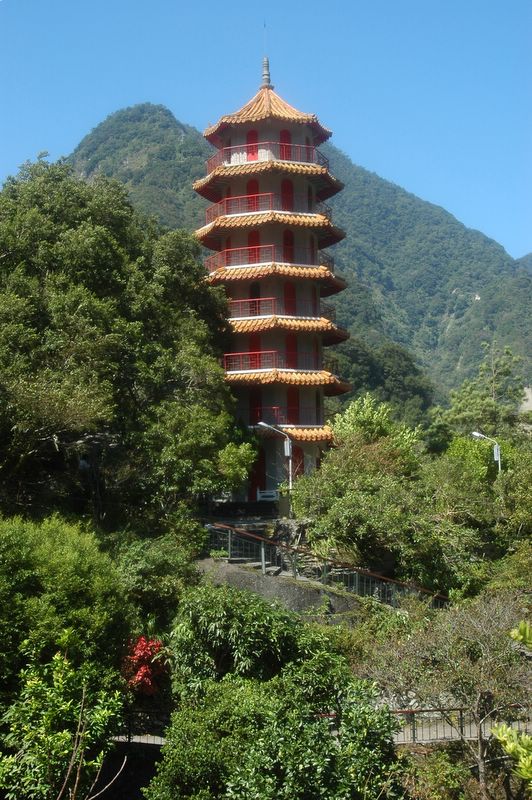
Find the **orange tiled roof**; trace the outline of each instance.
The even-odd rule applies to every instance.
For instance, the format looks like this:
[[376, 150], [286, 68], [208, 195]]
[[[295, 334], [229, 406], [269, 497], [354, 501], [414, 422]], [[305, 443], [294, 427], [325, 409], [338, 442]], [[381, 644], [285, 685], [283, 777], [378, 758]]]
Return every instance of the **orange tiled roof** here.
[[213, 143], [217, 142], [221, 133], [226, 126], [250, 123], [255, 123], [263, 120], [272, 119], [309, 125], [313, 128], [316, 144], [323, 142], [331, 136], [331, 131], [321, 125], [316, 115], [300, 112], [280, 97], [271, 86], [262, 86], [254, 97], [240, 109], [234, 113], [222, 116], [218, 122], [205, 130], [204, 136]]
[[212, 285], [221, 284], [242, 280], [251, 281], [275, 275], [296, 279], [309, 280], [319, 280], [325, 282], [329, 287], [327, 294], [322, 291], [323, 296], [341, 291], [346, 287], [346, 283], [341, 278], [336, 277], [326, 266], [312, 267], [281, 265], [273, 263], [255, 267], [231, 268], [221, 268], [207, 276], [207, 282]]
[[228, 383], [236, 385], [251, 385], [255, 384], [264, 385], [279, 383], [283, 384], [303, 386], [323, 386], [326, 394], [331, 395], [344, 393], [351, 390], [350, 384], [344, 382], [328, 371], [320, 370], [310, 372], [272, 369], [273, 370], [246, 372], [227, 372], [225, 378]]
[[205, 177], [197, 180], [193, 183], [193, 189], [207, 199], [216, 200], [216, 192], [211, 185], [221, 179], [250, 174], [259, 174], [271, 172], [281, 172], [287, 174], [298, 174], [322, 177], [329, 186], [328, 191], [321, 191], [319, 199], [326, 199], [340, 191], [344, 187], [343, 183], [329, 173], [327, 167], [316, 164], [297, 163], [281, 160], [272, 161], [257, 161], [217, 167]]
[[251, 226], [254, 227], [261, 224], [278, 222], [289, 225], [319, 228], [333, 227], [327, 217], [322, 214], [292, 213], [284, 211], [267, 211], [260, 213], [250, 213], [226, 216], [221, 216], [212, 222], [196, 230], [195, 235], [200, 239], [206, 236], [215, 229], [221, 229], [247, 227]]
[[347, 339], [349, 335], [348, 332], [338, 327], [328, 319], [324, 318], [310, 319], [305, 319], [294, 317], [287, 317], [271, 316], [261, 318], [237, 320], [233, 319], [229, 320], [234, 333], [242, 334], [246, 334], [258, 332], [263, 332], [274, 329], [283, 329], [296, 332], [321, 332], [334, 334], [334, 338]]
[[217, 238], [229, 231], [240, 228], [254, 228], [261, 225], [278, 223], [298, 227], [305, 227], [317, 231], [319, 239], [318, 246], [323, 247], [329, 246], [342, 240], [345, 236], [344, 231], [334, 226], [324, 214], [310, 214], [302, 213], [298, 214], [279, 211], [269, 211], [261, 213], [253, 213], [231, 216], [222, 216], [210, 223], [195, 231], [195, 235], [204, 245], [215, 249]]
[[282, 431], [290, 436], [290, 438], [296, 441], [311, 442], [331, 442], [333, 439], [333, 430], [327, 425], [322, 425], [324, 426], [305, 428], [299, 427], [291, 427], [283, 426]]

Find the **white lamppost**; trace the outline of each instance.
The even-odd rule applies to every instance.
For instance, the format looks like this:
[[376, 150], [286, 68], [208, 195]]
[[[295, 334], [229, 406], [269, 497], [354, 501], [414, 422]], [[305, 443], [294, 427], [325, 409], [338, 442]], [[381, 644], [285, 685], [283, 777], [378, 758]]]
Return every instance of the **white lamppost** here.
[[292, 441], [289, 435], [276, 426], [260, 421], [257, 424], [258, 427], [269, 429], [284, 437], [284, 454], [288, 461], [288, 481], [289, 503], [290, 515], [291, 513], [291, 503], [292, 481]]
[[499, 443], [494, 439], [485, 435], [478, 431], [474, 431], [470, 433], [474, 438], [479, 439], [484, 439], [489, 441], [494, 444], [493, 453], [494, 461], [498, 462], [498, 471], [501, 472], [501, 451]]

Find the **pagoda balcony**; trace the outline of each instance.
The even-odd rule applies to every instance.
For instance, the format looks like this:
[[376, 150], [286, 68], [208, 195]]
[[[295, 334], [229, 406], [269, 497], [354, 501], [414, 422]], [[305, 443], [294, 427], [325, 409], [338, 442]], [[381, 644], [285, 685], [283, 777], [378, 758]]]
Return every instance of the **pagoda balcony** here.
[[314, 318], [323, 317], [335, 323], [336, 317], [336, 309], [331, 305], [323, 302], [315, 303], [308, 301], [297, 301], [295, 307], [286, 307], [283, 301], [273, 297], [233, 300], [229, 302], [229, 318], [234, 319], [241, 319], [276, 316]]
[[235, 267], [247, 267], [273, 263], [317, 267], [323, 265], [334, 271], [334, 261], [332, 257], [322, 251], [317, 251], [310, 248], [282, 247], [271, 244], [227, 249], [216, 252], [205, 260], [205, 266], [210, 273], [214, 272], [219, 269]]
[[306, 145], [283, 143], [278, 141], [274, 142], [263, 142], [244, 144], [222, 148], [206, 161], [207, 175], [220, 166], [229, 166], [245, 164], [252, 162], [277, 161], [284, 161], [307, 164], [315, 164], [329, 168], [329, 161], [318, 149], [311, 145]]
[[236, 353], [228, 353], [224, 355], [224, 368], [226, 372], [233, 372], [284, 369], [312, 371], [321, 369], [321, 361], [317, 354], [313, 352], [288, 353], [275, 350], [267, 350], [263, 351], [256, 351]]
[[309, 209], [308, 196], [297, 195], [293, 198], [273, 193], [259, 193], [225, 198], [221, 201], [208, 207], [206, 211], [206, 224], [210, 224], [221, 216], [239, 215], [275, 211], [310, 214], [315, 213], [323, 215], [331, 221], [332, 215], [330, 207], [324, 203], [320, 202], [312, 203]]
[[270, 424], [284, 426], [314, 426], [323, 425], [323, 415], [314, 407], [282, 406], [263, 406], [250, 409], [249, 416], [249, 425], [256, 425], [261, 421]]

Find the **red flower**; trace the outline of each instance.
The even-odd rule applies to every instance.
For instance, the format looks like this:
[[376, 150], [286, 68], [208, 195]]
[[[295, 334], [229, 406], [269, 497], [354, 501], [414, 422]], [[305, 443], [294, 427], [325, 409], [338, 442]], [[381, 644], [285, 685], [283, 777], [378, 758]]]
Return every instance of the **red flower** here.
[[146, 695], [153, 695], [159, 690], [158, 679], [166, 674], [166, 665], [160, 657], [163, 646], [161, 641], [156, 639], [148, 639], [144, 636], [140, 636], [137, 641], [130, 646], [130, 653], [125, 659], [123, 667], [123, 673], [128, 682], [128, 686], [135, 692]]

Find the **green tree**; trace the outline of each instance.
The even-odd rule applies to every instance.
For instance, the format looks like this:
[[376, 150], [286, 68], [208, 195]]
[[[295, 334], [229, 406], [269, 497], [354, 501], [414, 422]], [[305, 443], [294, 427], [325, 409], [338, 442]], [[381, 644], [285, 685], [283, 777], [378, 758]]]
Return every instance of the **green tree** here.
[[111, 737], [117, 726], [122, 704], [120, 693], [106, 684], [101, 670], [88, 667], [75, 668], [64, 655], [57, 653], [48, 664], [39, 664], [34, 661], [21, 674], [22, 687], [20, 695], [5, 714], [3, 720], [10, 732], [5, 736], [5, 750], [0, 755], [0, 786], [7, 800], [60, 800], [67, 797], [73, 800], [84, 798], [97, 777], [105, 755], [112, 745]]
[[0, 624], [3, 634], [3, 645], [0, 650], [1, 700], [6, 703], [12, 700], [16, 676], [25, 661], [21, 643], [28, 638], [39, 651], [43, 659], [47, 661], [66, 640], [73, 663], [92, 661], [101, 665], [118, 667], [130, 629], [133, 608], [125, 598], [120, 575], [108, 555], [101, 552], [95, 535], [54, 515], [40, 524], [16, 518], [0, 520]]
[[435, 409], [434, 414], [436, 418], [440, 417], [456, 433], [468, 435], [473, 431], [479, 430], [488, 435], [499, 435], [516, 427], [519, 407], [524, 397], [524, 382], [519, 370], [522, 359], [513, 355], [509, 347], [500, 348], [494, 343], [490, 345], [484, 344], [485, 356], [479, 367], [477, 376], [470, 380], [466, 380], [459, 389], [450, 393], [451, 404], [448, 410]]
[[324, 641], [320, 634], [302, 626], [297, 616], [251, 593], [226, 586], [218, 587], [205, 584], [187, 590], [183, 595], [170, 640], [176, 687], [182, 691], [199, 688], [204, 680], [219, 680], [229, 674], [266, 680], [278, 673], [286, 662], [300, 659], [322, 647]]
[[6, 508], [41, 514], [43, 510], [58, 508], [78, 513], [91, 510], [97, 522], [111, 526], [125, 520], [149, 519], [153, 527], [168, 528], [184, 502], [192, 505], [203, 492], [219, 490], [240, 482], [253, 458], [251, 445], [243, 443], [232, 422], [232, 403], [218, 358], [227, 334], [224, 296], [206, 284], [196, 241], [180, 230], [166, 233], [133, 211], [123, 186], [101, 177], [89, 184], [75, 178], [67, 165], [41, 162], [26, 165], [0, 192], [0, 375], [0, 498]]
[[365, 798], [398, 797], [395, 755], [392, 736], [394, 724], [388, 710], [377, 707], [374, 691], [367, 683], [353, 680], [346, 661], [322, 651], [298, 663], [289, 664], [269, 681], [239, 678], [230, 673], [220, 682], [205, 681], [202, 694], [184, 698], [172, 719], [157, 776], [144, 793], [149, 800], [170, 800], [176, 797], [206, 800], [217, 798], [284, 798], [354, 800]]
[[494, 742], [491, 727], [494, 720], [510, 720], [515, 712], [515, 704], [527, 703], [530, 680], [530, 666], [508, 636], [508, 632], [519, 620], [527, 599], [523, 593], [516, 596], [509, 592], [485, 593], [474, 599], [441, 611], [417, 625], [415, 631], [409, 630], [402, 637], [399, 632], [392, 649], [387, 642], [378, 650], [373, 650], [373, 658], [360, 667], [359, 674], [376, 680], [383, 695], [404, 702], [412, 691], [421, 707], [434, 708], [463, 708], [470, 717], [474, 726], [475, 738], [470, 740], [461, 729], [457, 717], [451, 713], [445, 715], [446, 721], [461, 738], [466, 752], [476, 766], [480, 795], [485, 800], [490, 797], [489, 787], [490, 767], [490, 758]]
[[419, 430], [393, 422], [389, 405], [379, 404], [368, 395], [353, 402], [332, 421], [336, 445], [325, 454], [319, 470], [296, 480], [293, 493], [293, 506], [298, 517], [308, 521], [308, 539], [313, 549], [322, 556], [331, 556], [403, 580], [411, 580], [437, 591], [456, 589], [467, 594], [477, 593], [492, 576], [491, 566], [500, 560], [525, 537], [532, 523], [529, 504], [530, 446], [525, 436], [504, 444], [505, 470], [499, 476], [489, 443], [466, 436], [455, 436], [444, 452], [436, 456], [423, 453]]
[[[501, 724], [494, 729], [494, 734], [501, 743], [503, 748], [514, 761], [516, 775], [525, 781], [529, 790], [532, 790], [532, 736], [519, 732], [507, 725]], [[521, 620], [518, 627], [512, 630], [510, 634], [513, 639], [523, 645], [528, 651], [532, 651], [532, 629], [529, 623]]]

